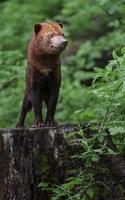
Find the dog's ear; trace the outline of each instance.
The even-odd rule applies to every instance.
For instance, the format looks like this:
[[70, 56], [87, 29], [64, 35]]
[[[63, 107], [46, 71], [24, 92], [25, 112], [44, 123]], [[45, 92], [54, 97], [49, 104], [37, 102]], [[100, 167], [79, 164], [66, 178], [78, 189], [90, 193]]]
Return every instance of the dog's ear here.
[[38, 23], [39, 24], [35, 24], [34, 27], [34, 31], [37, 36], [38, 32], [42, 29], [42, 24]]
[[58, 24], [59, 24], [62, 29], [63, 27], [63, 23], [62, 22], [58, 22]]

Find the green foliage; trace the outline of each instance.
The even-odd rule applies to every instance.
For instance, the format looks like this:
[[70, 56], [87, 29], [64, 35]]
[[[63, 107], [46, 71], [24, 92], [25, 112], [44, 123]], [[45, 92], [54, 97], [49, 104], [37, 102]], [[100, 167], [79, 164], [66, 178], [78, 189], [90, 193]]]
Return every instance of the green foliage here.
[[[115, 155], [118, 153], [110, 149], [106, 144], [104, 140], [100, 142], [99, 137], [99, 133], [96, 128], [95, 130], [95, 125], [93, 125], [92, 130], [94, 134], [93, 133], [89, 139], [86, 133], [85, 133], [87, 129], [85, 128], [84, 130], [80, 129], [79, 131], [72, 133], [67, 134], [68, 139], [73, 139], [77, 138], [77, 143], [81, 148], [80, 154], [71, 156], [71, 159], [75, 161], [79, 160], [77, 168], [72, 168], [72, 165], [68, 170], [68, 175], [65, 179], [64, 183], [60, 185], [56, 185], [49, 183], [43, 182], [38, 186], [44, 191], [49, 191], [51, 192], [50, 199], [53, 200], [59, 200], [63, 199], [72, 200], [100, 200], [100, 198], [105, 198], [105, 194], [106, 195], [110, 194], [110, 187], [107, 185], [102, 181], [98, 179], [97, 178], [97, 174], [99, 173], [103, 176], [107, 176], [111, 173], [110, 170], [104, 167], [100, 168], [99, 165], [102, 155]], [[98, 143], [99, 141], [99, 145], [94, 145]], [[103, 191], [100, 193], [101, 189]], [[106, 136], [106, 131], [105, 134]]]

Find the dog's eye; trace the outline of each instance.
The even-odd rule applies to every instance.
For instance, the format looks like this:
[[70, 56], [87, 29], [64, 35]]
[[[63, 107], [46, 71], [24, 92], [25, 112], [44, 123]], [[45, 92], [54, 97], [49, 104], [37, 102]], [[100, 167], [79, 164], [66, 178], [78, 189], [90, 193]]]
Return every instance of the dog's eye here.
[[48, 33], [48, 38], [52, 38], [54, 35], [54, 33], [50, 33], [49, 35]]
[[54, 35], [54, 33], [51, 33], [51, 39]]

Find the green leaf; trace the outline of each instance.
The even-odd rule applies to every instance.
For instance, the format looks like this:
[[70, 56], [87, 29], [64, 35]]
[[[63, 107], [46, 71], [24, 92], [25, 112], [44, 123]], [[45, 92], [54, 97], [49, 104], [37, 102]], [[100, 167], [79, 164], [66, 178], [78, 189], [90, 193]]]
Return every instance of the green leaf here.
[[110, 134], [113, 135], [111, 136], [116, 135], [120, 133], [124, 133], [125, 132], [125, 128], [123, 127], [111, 127], [113, 128], [109, 128]]
[[98, 135], [97, 138], [100, 143], [102, 143], [104, 139], [104, 135], [103, 137], [102, 133]]
[[117, 60], [118, 56], [115, 50], [113, 50], [112, 55], [115, 60], [116, 58]]

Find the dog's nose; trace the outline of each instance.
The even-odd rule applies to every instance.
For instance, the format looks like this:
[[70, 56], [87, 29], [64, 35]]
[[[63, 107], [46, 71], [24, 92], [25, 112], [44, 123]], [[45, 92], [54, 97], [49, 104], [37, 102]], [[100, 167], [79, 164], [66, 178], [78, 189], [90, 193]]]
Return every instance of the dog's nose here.
[[65, 39], [63, 39], [62, 42], [63, 46], [65, 46], [66, 48], [66, 46], [68, 43], [69, 42]]

